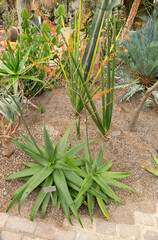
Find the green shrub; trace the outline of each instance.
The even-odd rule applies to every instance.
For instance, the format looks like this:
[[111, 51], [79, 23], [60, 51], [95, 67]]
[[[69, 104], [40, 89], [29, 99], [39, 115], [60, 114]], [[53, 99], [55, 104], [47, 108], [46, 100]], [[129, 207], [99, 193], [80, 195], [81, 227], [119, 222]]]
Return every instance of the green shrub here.
[[8, 41], [8, 45], [9, 51], [4, 53], [1, 59], [0, 68], [0, 77], [1, 83], [5, 85], [6, 89], [14, 93], [17, 96], [19, 89], [22, 95], [24, 91], [25, 93], [25, 88], [27, 84], [30, 79], [35, 84], [39, 81], [41, 85], [41, 80], [39, 80], [38, 76], [34, 75], [32, 76], [30, 73], [31, 68], [32, 70], [32, 66], [31, 62], [28, 66], [27, 61], [27, 60], [31, 50], [31, 47], [29, 47], [26, 52], [21, 54], [21, 53], [19, 49], [14, 54], [13, 52], [9, 43]]

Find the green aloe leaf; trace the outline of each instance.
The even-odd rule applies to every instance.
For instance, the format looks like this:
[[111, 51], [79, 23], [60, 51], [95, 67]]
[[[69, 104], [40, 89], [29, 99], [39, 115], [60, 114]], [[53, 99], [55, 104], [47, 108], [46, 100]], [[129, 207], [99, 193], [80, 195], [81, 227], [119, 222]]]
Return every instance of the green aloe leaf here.
[[44, 139], [46, 152], [48, 156], [49, 157], [53, 157], [54, 153], [54, 148], [51, 140], [47, 131], [45, 127], [45, 125], [43, 125], [44, 131]]
[[67, 218], [71, 225], [72, 225], [72, 222], [70, 217], [70, 213], [68, 205], [60, 193], [59, 192], [59, 196], [61, 203], [63, 209]]
[[21, 197], [23, 193], [23, 191], [20, 192], [20, 193], [15, 196], [9, 205], [6, 211], [7, 213], [11, 208]]
[[63, 162], [58, 160], [55, 164], [55, 165], [52, 166], [56, 169], [59, 169], [72, 171], [76, 170], [76, 165], [75, 168], [70, 167], [69, 165]]
[[19, 142], [14, 139], [12, 139], [12, 142], [15, 144], [23, 151], [33, 159], [40, 164], [44, 166], [47, 166], [48, 164], [47, 160], [40, 155], [35, 153], [27, 146], [26, 145]]
[[10, 73], [11, 75], [15, 73], [11, 70], [11, 69], [6, 66], [6, 64], [0, 63], [0, 68], [4, 70], [3, 71], [5, 70], [7, 72], [5, 73], [9, 75]]
[[156, 176], [158, 176], [158, 170], [155, 168], [150, 168], [146, 166], [145, 169], [146, 167], [146, 171], [147, 170]]
[[50, 193], [47, 193], [45, 197], [43, 202], [42, 207], [41, 214], [43, 218], [46, 212], [47, 207], [50, 200]]
[[94, 195], [87, 193], [87, 199], [89, 214], [91, 219], [91, 223], [93, 223], [93, 218], [92, 214], [94, 210], [95, 203], [95, 199]]
[[[19, 72], [22, 72], [24, 68], [26, 62], [28, 58], [31, 48], [29, 48], [28, 51], [27, 51], [19, 65]], [[26, 72], [26, 69], [25, 70]]]
[[83, 181], [81, 187], [81, 188], [75, 200], [75, 202], [78, 201], [78, 200], [84, 193], [88, 191], [88, 189], [92, 186], [93, 182], [93, 179], [91, 174], [89, 174]]
[[117, 202], [117, 201], [121, 203], [123, 203], [122, 201], [114, 192], [107, 184], [103, 178], [99, 176], [93, 176], [94, 181], [100, 186], [102, 190], [105, 194], [113, 199], [114, 199], [115, 202]]
[[55, 170], [53, 174], [55, 184], [58, 190], [63, 198], [67, 204], [71, 209], [74, 215], [75, 215], [79, 222], [82, 227], [82, 224], [76, 209], [75, 207], [69, 191], [68, 188], [64, 174], [61, 170]]
[[[75, 146], [66, 152], [65, 151], [65, 155], [69, 158], [72, 158], [80, 151], [87, 145], [87, 142], [82, 142], [84, 143], [81, 143]], [[94, 141], [98, 139], [92, 139], [88, 141], [90, 142], [89, 143], [93, 142]]]
[[29, 169], [26, 169], [22, 171], [17, 172], [7, 177], [6, 180], [12, 179], [15, 178], [19, 178], [29, 176], [34, 175], [40, 171], [43, 167], [41, 165], [37, 164], [35, 164], [37, 165]]
[[31, 182], [27, 187], [24, 192], [20, 200], [18, 210], [19, 208], [19, 213], [20, 211], [21, 206], [25, 199], [29, 194], [30, 193], [41, 183], [51, 174], [52, 174], [53, 170], [53, 169], [54, 168], [50, 167], [47, 166], [43, 168], [40, 172], [35, 175], [33, 180]]
[[105, 178], [109, 179], [107, 178], [112, 179], [123, 178], [127, 177], [131, 175], [130, 173], [118, 172], [111, 172], [103, 171], [101, 174], [101, 175], [104, 179]]
[[70, 133], [71, 129], [73, 125], [71, 125], [66, 131], [62, 138], [58, 144], [57, 147], [57, 151], [60, 153], [64, 153], [67, 149], [67, 143], [68, 137]]
[[107, 211], [103, 200], [97, 197], [96, 200], [97, 198], [97, 202], [102, 212], [107, 219], [108, 221], [110, 219], [109, 215]]
[[[30, 147], [30, 150], [34, 152], [35, 153], [39, 154], [39, 152], [36, 147], [33, 141], [26, 137], [27, 136], [22, 135], [23, 138], [26, 143], [27, 143], [28, 147]], [[45, 150], [42, 146], [38, 144], [38, 146], [42, 152], [44, 154], [45, 154]]]
[[101, 165], [103, 157], [103, 144], [101, 144], [101, 148], [96, 158], [93, 163], [92, 167], [95, 172]]
[[[157, 167], [158, 167], [158, 158], [156, 157], [156, 155], [153, 154], [153, 153], [151, 153], [153, 157], [154, 160], [153, 162], [154, 162], [154, 165]], [[154, 161], [155, 161], [155, 162]]]
[[113, 186], [127, 189], [135, 193], [137, 192], [130, 187], [125, 184], [122, 183], [115, 180], [111, 179], [104, 178], [104, 181], [109, 185]]
[[44, 192], [44, 188], [47, 187], [52, 186], [53, 181], [52, 176], [49, 176], [45, 181], [42, 188], [37, 197], [33, 206], [30, 217], [30, 220], [33, 221], [36, 215], [38, 210], [47, 194], [48, 193]]
[[97, 173], [100, 173], [105, 172], [105, 173], [111, 168], [112, 164], [112, 160], [104, 164], [97, 169]]

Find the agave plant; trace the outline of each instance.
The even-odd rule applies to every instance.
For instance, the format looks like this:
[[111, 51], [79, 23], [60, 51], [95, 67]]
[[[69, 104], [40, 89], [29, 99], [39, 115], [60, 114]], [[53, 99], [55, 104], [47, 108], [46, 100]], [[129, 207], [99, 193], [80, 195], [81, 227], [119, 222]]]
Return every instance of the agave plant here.
[[28, 155], [38, 163], [33, 163], [25, 162], [23, 163], [30, 168], [13, 174], [8, 177], [7, 176], [7, 180], [15, 178], [26, 180], [26, 183], [12, 194], [13, 199], [8, 207], [7, 212], [20, 198], [19, 207], [19, 212], [22, 205], [27, 196], [36, 188], [40, 185], [41, 189], [35, 201], [31, 214], [30, 219], [34, 220], [36, 214], [40, 206], [42, 206], [42, 216], [44, 216], [50, 199], [50, 193], [45, 193], [43, 189], [50, 186], [55, 185], [58, 191], [52, 193], [55, 205], [56, 206], [61, 204], [66, 215], [69, 221], [71, 222], [69, 209], [71, 209], [72, 213], [76, 216], [81, 225], [82, 225], [71, 195], [67, 182], [66, 178], [66, 174], [68, 174], [75, 169], [71, 166], [64, 160], [63, 155], [70, 159], [75, 167], [82, 166], [83, 162], [84, 161], [74, 157], [81, 150], [82, 150], [87, 143], [84, 142], [70, 149], [67, 140], [72, 126], [69, 127], [60, 141], [53, 147], [52, 143], [46, 129], [44, 124], [44, 136], [45, 148], [38, 144], [39, 151], [36, 147], [33, 141], [29, 140], [27, 137], [23, 136], [24, 141], [28, 144], [23, 144], [13, 139], [12, 141]]
[[[119, 56], [129, 67], [131, 71], [131, 74], [127, 74], [127, 73], [123, 71], [120, 76], [120, 80], [116, 88], [125, 88], [129, 86], [125, 92], [121, 95], [120, 100], [129, 100], [135, 93], [141, 91], [145, 91], [149, 87], [153, 85], [158, 79], [158, 33], [157, 29], [156, 16], [147, 19], [145, 24], [142, 28], [138, 29], [134, 32], [129, 33], [128, 38], [122, 40], [120, 43], [125, 47], [126, 51], [120, 51]], [[157, 90], [153, 92], [153, 97], [156, 103], [158, 101], [158, 94]], [[135, 82], [133, 82], [135, 75], [138, 80]]]

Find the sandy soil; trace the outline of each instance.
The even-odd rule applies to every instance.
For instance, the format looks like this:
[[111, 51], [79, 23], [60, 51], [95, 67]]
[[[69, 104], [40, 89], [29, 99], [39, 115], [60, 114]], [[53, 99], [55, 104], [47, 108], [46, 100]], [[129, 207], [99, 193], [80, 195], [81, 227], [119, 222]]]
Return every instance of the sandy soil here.
[[[120, 198], [124, 201], [125, 205], [118, 205], [116, 210], [113, 203], [109, 204], [107, 207], [111, 217], [111, 221], [118, 223], [124, 223], [133, 224], [133, 212], [136, 210], [140, 210], [146, 212], [154, 212], [156, 202], [158, 202], [158, 179], [154, 176], [140, 167], [141, 163], [152, 167], [152, 160], [151, 151], [156, 154], [154, 147], [158, 147], [158, 133], [157, 129], [158, 123], [158, 117], [155, 106], [147, 111], [143, 111], [140, 115], [135, 132], [129, 132], [129, 124], [138, 105], [140, 97], [139, 93], [130, 102], [120, 103], [115, 102], [111, 127], [109, 135], [109, 139], [105, 140], [90, 118], [88, 120], [88, 128], [89, 138], [99, 138], [103, 141], [104, 149], [104, 162], [114, 159], [111, 171], [116, 171], [131, 172], [131, 176], [122, 180], [122, 182], [130, 186], [136, 190], [138, 195], [122, 189], [114, 189]], [[30, 107], [26, 107], [24, 111], [24, 115], [31, 131], [38, 143], [43, 143], [43, 135], [42, 131], [43, 125], [43, 121], [45, 121], [46, 127], [50, 135], [53, 142], [56, 142], [58, 138], [60, 138], [71, 123], [75, 123], [71, 132], [69, 140], [72, 145], [76, 144], [80, 141], [76, 139], [75, 119], [73, 117], [73, 110], [70, 103], [66, 103], [67, 96], [64, 86], [58, 86], [56, 89], [61, 96], [58, 96], [52, 91], [45, 92], [33, 99], [33, 102], [39, 106], [45, 106], [46, 111], [42, 114]], [[0, 156], [0, 164], [1, 168], [0, 173], [0, 211], [5, 211], [9, 204], [11, 194], [23, 184], [18, 180], [5, 181], [5, 178], [12, 173], [24, 168], [23, 161], [31, 161], [30, 158], [19, 149], [15, 147], [15, 152], [9, 159]], [[62, 209], [53, 209], [49, 205], [44, 221], [52, 221], [53, 218], [57, 225], [62, 225], [64, 214]], [[21, 216], [29, 218], [30, 211], [38, 191], [34, 191], [25, 201], [21, 210]], [[100, 142], [95, 142], [90, 145], [91, 155], [95, 156], [99, 150], [100, 146]], [[86, 138], [85, 123], [85, 116], [83, 111], [81, 121], [81, 133], [82, 137]], [[23, 125], [22, 124], [14, 138], [21, 141], [21, 134], [28, 135]], [[97, 205], [94, 212], [94, 217], [103, 217], [103, 216]], [[15, 206], [10, 210], [10, 214], [14, 215], [18, 215], [17, 203]], [[86, 207], [83, 206], [80, 211], [80, 215], [88, 215], [88, 211]], [[96, 101], [97, 108], [100, 110], [101, 103], [99, 98]], [[120, 131], [120, 136], [113, 136], [113, 132], [115, 132]], [[40, 212], [37, 213], [37, 219], [41, 219]]]

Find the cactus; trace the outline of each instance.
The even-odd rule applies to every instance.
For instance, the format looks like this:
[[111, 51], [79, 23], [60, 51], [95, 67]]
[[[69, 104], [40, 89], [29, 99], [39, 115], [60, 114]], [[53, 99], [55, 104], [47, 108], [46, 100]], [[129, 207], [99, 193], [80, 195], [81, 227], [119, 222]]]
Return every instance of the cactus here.
[[16, 41], [18, 37], [18, 29], [16, 27], [12, 27], [9, 34], [9, 41], [13, 42], [17, 42]]

